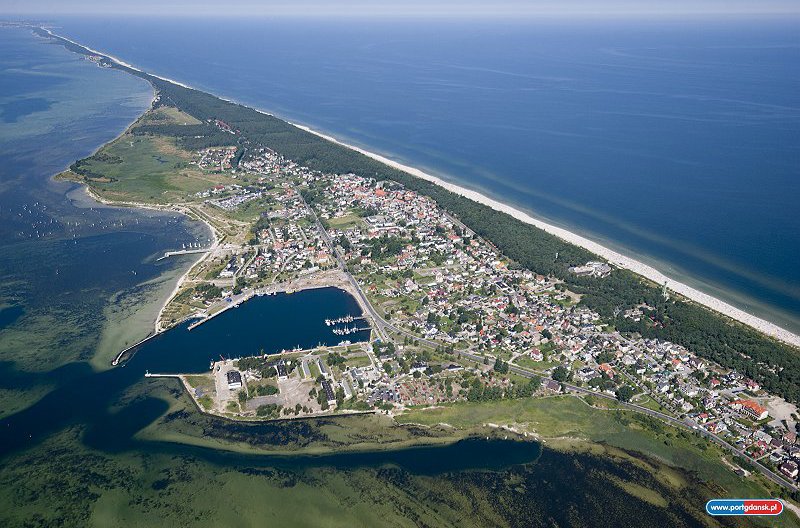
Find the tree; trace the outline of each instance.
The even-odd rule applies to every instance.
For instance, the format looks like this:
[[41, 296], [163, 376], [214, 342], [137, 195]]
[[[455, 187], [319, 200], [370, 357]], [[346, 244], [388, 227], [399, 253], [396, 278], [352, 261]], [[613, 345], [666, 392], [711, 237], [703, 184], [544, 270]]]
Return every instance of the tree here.
[[497, 358], [493, 367], [494, 371], [500, 374], [506, 374], [509, 372], [509, 368], [508, 364], [501, 359]]
[[626, 402], [630, 401], [635, 394], [635, 390], [629, 385], [624, 385], [619, 387], [616, 393], [617, 398], [621, 401]]
[[602, 364], [603, 363], [608, 363], [614, 360], [615, 356], [614, 355], [611, 351], [607, 350], [603, 350], [597, 357], [597, 362]]
[[552, 377], [555, 381], [564, 382], [571, 380], [571, 372], [563, 366], [557, 366], [553, 372]]

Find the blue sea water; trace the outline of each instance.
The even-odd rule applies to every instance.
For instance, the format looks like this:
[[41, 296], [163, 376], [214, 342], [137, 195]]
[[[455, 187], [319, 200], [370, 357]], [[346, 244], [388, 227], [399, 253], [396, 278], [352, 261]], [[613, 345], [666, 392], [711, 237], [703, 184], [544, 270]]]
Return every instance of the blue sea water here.
[[[575, 522], [575, 512], [584, 512], [583, 518], [626, 519], [614, 504], [637, 499], [625, 494], [596, 498], [598, 487], [591, 475], [629, 476], [627, 468], [605, 459], [562, 455], [531, 442], [467, 440], [449, 446], [297, 457], [247, 455], [193, 446], [138, 433], [161, 417], [164, 429], [224, 440], [245, 439], [254, 446], [304, 441], [306, 422], [249, 424], [207, 419], [195, 413], [172, 412], [173, 399], [163, 400], [165, 386], [180, 391], [178, 384], [142, 378], [143, 370], [202, 370], [217, 351], [236, 354], [263, 347], [268, 350], [334, 338], [319, 319], [358, 310], [356, 302], [333, 288], [264, 298], [222, 315], [188, 334], [182, 329], [149, 341], [122, 367], [104, 370], [89, 364], [98, 346], [98, 338], [109, 325], [106, 310], [137, 290], [152, 297], [149, 287], [167, 272], [185, 269], [187, 260], [157, 262], [154, 258], [181, 242], [208, 235], [196, 225], [173, 215], [100, 206], [87, 198], [76, 184], [53, 181], [50, 176], [120, 133], [148, 105], [151, 94], [146, 84], [122, 73], [100, 68], [23, 30], [0, 29], [0, 362], [0, 482], [3, 525], [106, 525], [110, 522], [131, 523], [133, 517], [148, 525], [172, 518], [221, 525], [244, 512], [264, 512], [263, 520], [294, 506], [294, 490], [263, 486], [279, 470], [280, 487], [339, 494], [348, 511], [373, 507], [367, 482], [409, 498], [416, 512], [434, 511], [432, 504], [452, 505], [450, 490], [474, 489], [491, 504], [507, 501], [505, 482], [511, 482], [524, 516], [532, 504], [543, 504], [544, 517], [562, 523]], [[641, 501], [634, 504], [637, 514], [654, 526], [690, 518], [676, 508], [657, 508]], [[222, 488], [229, 490], [224, 507], [193, 499]], [[232, 350], [232, 339], [254, 326], [242, 342], [243, 350]], [[461, 488], [467, 470], [476, 470], [473, 487]], [[374, 468], [375, 480], [358, 480], [361, 468]], [[416, 475], [426, 475], [422, 483], [414, 483]], [[316, 327], [301, 319], [315, 318]], [[512, 466], [508, 473], [491, 473]], [[194, 480], [200, 487], [183, 487]], [[276, 329], [289, 330], [276, 338]]]
[[221, 19], [68, 19], [60, 22], [60, 32], [148, 70], [300, 122], [485, 193], [653, 263], [663, 271], [794, 330], [800, 329], [800, 92], [800, 34], [798, 20], [652, 21], [442, 22], [351, 20]]
[[[89, 198], [76, 183], [53, 181], [53, 176], [119, 134], [150, 105], [153, 90], [146, 82], [121, 72], [104, 70], [59, 46], [33, 35], [29, 30], [1, 28], [0, 37], [0, 257], [0, 415], [31, 402], [14, 391], [28, 390], [42, 393], [70, 376], [68, 372], [50, 377], [29, 374], [94, 359], [102, 338], [114, 323], [111, 311], [150, 300], [165, 288], [163, 276], [176, 275], [188, 266], [189, 258], [157, 263], [155, 258], [185, 242], [204, 241], [210, 234], [200, 225], [173, 214], [101, 206]], [[126, 331], [107, 341], [111, 354], [145, 336], [152, 329], [152, 321], [126, 322]], [[30, 376], [18, 386], [12, 374], [23, 372]]]

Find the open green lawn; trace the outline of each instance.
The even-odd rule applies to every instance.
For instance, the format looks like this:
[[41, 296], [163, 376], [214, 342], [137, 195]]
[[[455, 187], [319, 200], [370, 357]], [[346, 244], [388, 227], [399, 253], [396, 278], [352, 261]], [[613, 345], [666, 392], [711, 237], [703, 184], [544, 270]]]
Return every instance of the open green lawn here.
[[349, 367], [362, 367], [370, 365], [371, 363], [369, 359], [366, 355], [354, 355], [346, 357], [346, 365]]
[[361, 224], [361, 219], [356, 215], [351, 213], [344, 216], [329, 219], [328, 223], [332, 229], [341, 229], [343, 230]]
[[661, 412], [664, 412], [668, 414], [672, 414], [669, 410], [665, 409], [656, 401], [648, 395], [644, 395], [639, 398], [635, 400], [635, 403], [644, 407]]
[[186, 113], [174, 107], [161, 106], [146, 113], [138, 122], [138, 124], [148, 125], [161, 124], [196, 125], [202, 122]]
[[397, 422], [430, 425], [445, 423], [462, 430], [487, 423], [504, 424], [517, 424], [521, 429], [536, 433], [545, 439], [556, 439], [556, 447], [561, 439], [582, 439], [652, 456], [671, 465], [694, 472], [703, 480], [714, 484], [722, 496], [769, 496], [772, 491], [766, 491], [759, 480], [742, 480], [720, 462], [723, 451], [690, 432], [676, 429], [653, 419], [632, 412], [594, 409], [578, 398], [571, 396], [541, 397], [478, 403], [455, 403], [431, 409], [413, 409], [397, 417]]
[[262, 213], [267, 210], [270, 205], [274, 200], [271, 196], [267, 196], [252, 200], [251, 200], [237, 207], [232, 211], [226, 211], [225, 214], [233, 219], [247, 222], [254, 221], [259, 218]]
[[552, 367], [559, 365], [560, 363], [556, 362], [542, 361], [535, 361], [531, 358], [526, 356], [527, 357], [520, 357], [515, 360], [515, 364], [521, 367], [526, 368], [537, 371], [544, 371]]

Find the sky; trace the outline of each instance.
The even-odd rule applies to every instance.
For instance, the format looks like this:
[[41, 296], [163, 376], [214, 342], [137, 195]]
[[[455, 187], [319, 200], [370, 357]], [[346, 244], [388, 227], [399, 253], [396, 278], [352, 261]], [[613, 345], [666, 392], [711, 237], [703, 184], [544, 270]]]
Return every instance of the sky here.
[[468, 18], [501, 18], [565, 16], [604, 17], [741, 15], [756, 14], [800, 14], [800, 1], [796, 0], [327, 0], [66, 0], [0, 0], [0, 14], [41, 16], [70, 15], [229, 16], [350, 17]]

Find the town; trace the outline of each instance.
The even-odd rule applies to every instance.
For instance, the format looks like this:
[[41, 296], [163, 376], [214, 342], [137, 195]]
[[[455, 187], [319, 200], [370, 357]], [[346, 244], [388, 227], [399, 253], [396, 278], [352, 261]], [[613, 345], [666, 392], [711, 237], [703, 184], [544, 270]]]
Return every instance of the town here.
[[[398, 414], [411, 407], [581, 391], [614, 400], [695, 431], [729, 449], [740, 463], [732, 467], [744, 477], [756, 463], [784, 485], [797, 486], [800, 448], [797, 438], [797, 407], [760, 389], [759, 385], [738, 372], [725, 369], [674, 343], [625, 335], [606, 325], [558, 280], [524, 270], [429, 199], [394, 183], [351, 174], [324, 174], [298, 165], [265, 148], [249, 149], [234, 171], [227, 166], [231, 150], [210, 158], [207, 151], [197, 152], [198, 163], [228, 173], [231, 181], [198, 194], [197, 198], [230, 214], [258, 204], [246, 241], [218, 245], [170, 304], [184, 305], [173, 313], [172, 324], [184, 317], [200, 318], [198, 324], [254, 295], [328, 285], [343, 287], [358, 299], [364, 313], [349, 316], [371, 323], [371, 341], [265, 356], [221, 359], [207, 376], [184, 376], [184, 382], [200, 408], [207, 412], [243, 419], [276, 419], [335, 413], [374, 412]], [[604, 262], [572, 263], [571, 272], [604, 278], [614, 269]], [[652, 306], [642, 305], [623, 313], [626, 318], [655, 321]]]

